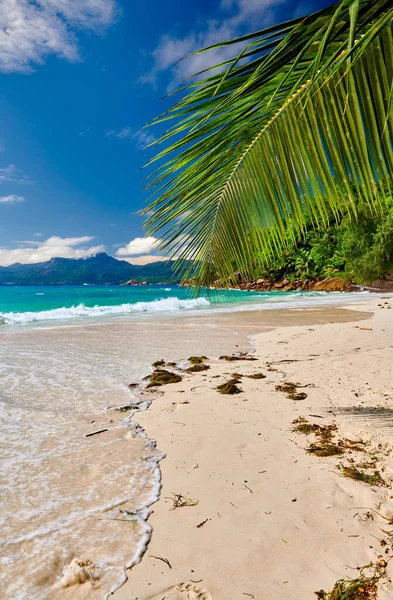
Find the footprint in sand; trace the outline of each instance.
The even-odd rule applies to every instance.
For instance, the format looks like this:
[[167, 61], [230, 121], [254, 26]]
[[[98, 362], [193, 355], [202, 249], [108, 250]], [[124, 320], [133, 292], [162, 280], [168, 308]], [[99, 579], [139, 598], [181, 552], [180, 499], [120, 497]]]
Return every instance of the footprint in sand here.
[[209, 592], [194, 585], [182, 583], [175, 586], [171, 587], [164, 591], [156, 595], [147, 598], [147, 600], [212, 600], [212, 596]]

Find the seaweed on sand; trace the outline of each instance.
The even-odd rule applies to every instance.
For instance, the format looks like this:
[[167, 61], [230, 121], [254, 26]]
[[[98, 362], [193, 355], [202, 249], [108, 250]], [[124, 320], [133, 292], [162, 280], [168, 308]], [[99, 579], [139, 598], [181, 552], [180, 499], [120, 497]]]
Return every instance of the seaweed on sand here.
[[245, 354], [240, 354], [238, 355], [223, 355], [218, 358], [221, 360], [225, 360], [230, 362], [237, 361], [256, 361], [257, 359], [258, 358]]
[[161, 359], [162, 360], [158, 360], [151, 364], [155, 368], [161, 367], [165, 365], [165, 360]]
[[188, 360], [192, 365], [201, 364], [208, 358], [205, 356], [192, 356], [188, 358]]
[[266, 378], [266, 377], [267, 376], [260, 372], [261, 373], [250, 374], [252, 375], [247, 375], [247, 377], [253, 379], [258, 380]]
[[388, 487], [388, 485], [377, 470], [372, 473], [368, 473], [359, 469], [354, 466], [345, 466], [341, 465], [341, 472], [343, 476], [359, 481], [371, 486], [382, 487]]
[[299, 384], [295, 384], [290, 382], [285, 382], [276, 386], [276, 391], [285, 393], [288, 398], [297, 401], [304, 400], [308, 395], [304, 392], [297, 392], [297, 388]]
[[190, 367], [184, 370], [187, 372], [190, 373], [205, 371], [211, 368], [209, 367], [211, 366], [200, 363], [202, 364], [196, 363], [198, 364], [194, 364]]
[[173, 502], [173, 506], [170, 510], [175, 510], [176, 508], [183, 507], [189, 507], [196, 506], [199, 502], [199, 500], [194, 500], [186, 497], [181, 494], [177, 494], [172, 492], [171, 497], [165, 497]]
[[363, 442], [344, 439], [337, 442], [333, 442], [333, 438], [337, 431], [337, 426], [335, 423], [328, 425], [321, 425], [309, 422], [304, 417], [300, 417], [292, 422], [294, 426], [291, 431], [306, 435], [314, 434], [320, 441], [310, 444], [306, 451], [311, 454], [321, 457], [336, 456], [342, 456], [347, 450], [351, 450], [360, 452], [364, 451]]
[[200, 372], [208, 370], [211, 366], [204, 364], [204, 361], [207, 360], [207, 357], [202, 355], [203, 356], [192, 356], [187, 359], [191, 363], [191, 367], [185, 368], [186, 372], [191, 373]]
[[232, 378], [230, 379], [224, 383], [217, 386], [216, 389], [219, 393], [223, 394], [232, 395], [241, 393], [242, 390], [236, 385], [241, 382], [240, 381], [240, 380], [236, 378]]
[[324, 442], [328, 442], [332, 440], [334, 434], [337, 430], [337, 426], [335, 423], [328, 425], [321, 425], [313, 423], [308, 422], [304, 417], [300, 417], [292, 422], [296, 426], [291, 429], [295, 432], [301, 433], [307, 435], [313, 433], [317, 436]]
[[121, 413], [128, 412], [132, 410], [136, 410], [140, 408], [138, 404], [134, 403], [135, 404], [130, 404], [122, 406], [116, 409], [117, 411]]
[[285, 383], [276, 385], [276, 391], [282, 392], [287, 394], [296, 392], [297, 388], [296, 384], [289, 382], [283, 382]]
[[307, 398], [307, 394], [304, 392], [299, 392], [292, 394], [288, 394], [288, 398], [293, 400], [295, 401], [299, 401], [303, 400]]
[[172, 383], [177, 383], [181, 381], [182, 377], [175, 373], [162, 369], [155, 369], [152, 374], [148, 377], [149, 381], [148, 385], [145, 387], [150, 388], [160, 386]]
[[[362, 568], [357, 578], [346, 580], [342, 579], [336, 582], [331, 592], [320, 591], [314, 593], [319, 600], [377, 600], [379, 581], [387, 578], [386, 568], [387, 564], [383, 559], [377, 565], [369, 564]], [[373, 572], [369, 577], [365, 573], [365, 569], [375, 568]]]
[[315, 455], [319, 457], [338, 456], [342, 456], [345, 451], [343, 447], [337, 444], [330, 443], [324, 442], [319, 443], [314, 443], [310, 444], [309, 448], [306, 449], [306, 452]]

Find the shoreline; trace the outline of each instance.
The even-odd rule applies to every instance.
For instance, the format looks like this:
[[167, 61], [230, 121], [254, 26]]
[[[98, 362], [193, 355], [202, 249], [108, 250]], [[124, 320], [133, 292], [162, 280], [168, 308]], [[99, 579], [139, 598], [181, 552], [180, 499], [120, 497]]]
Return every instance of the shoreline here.
[[[86, 306], [83, 302], [83, 298], [77, 298], [72, 306], [61, 306], [46, 308], [39, 310], [10, 311], [0, 312], [0, 335], [41, 328], [45, 329], [95, 326], [100, 325], [123, 324], [162, 321], [178, 322], [188, 318], [212, 318], [218, 315], [242, 312], [287, 310], [293, 309], [349, 306], [372, 299], [376, 296], [381, 298], [389, 292], [362, 290], [347, 292], [340, 291], [276, 290], [247, 290], [238, 288], [224, 289], [224, 293], [239, 293], [236, 299], [215, 302], [214, 297], [221, 291], [212, 288], [205, 296], [191, 297], [176, 297], [176, 289], [170, 296], [159, 298], [152, 298], [140, 300], [133, 298], [133, 302], [125, 302], [111, 305], [101, 304]], [[183, 289], [178, 286], [177, 291]], [[166, 288], [166, 292], [172, 291]]]
[[[138, 414], [138, 422], [167, 457], [160, 463], [163, 485], [158, 503], [154, 505], [149, 522], [153, 529], [152, 538], [142, 562], [128, 573], [129, 581], [112, 596], [117, 600], [143, 600], [183, 581], [206, 587], [217, 600], [241, 597], [249, 594], [244, 578], [251, 590], [250, 596], [257, 598], [289, 599], [312, 598], [316, 590], [332, 588], [339, 575], [344, 573], [348, 548], [342, 554], [329, 537], [324, 551], [336, 568], [336, 573], [320, 564], [303, 590], [296, 578], [296, 563], [290, 570], [293, 585], [281, 584], [273, 577], [261, 587], [254, 578], [267, 567], [266, 548], [261, 548], [261, 542], [243, 538], [255, 538], [254, 529], [260, 527], [260, 536], [269, 538], [269, 547], [276, 546], [281, 533], [274, 534], [283, 525], [279, 518], [272, 529], [256, 498], [266, 503], [263, 474], [282, 464], [291, 486], [304, 485], [310, 468], [319, 488], [327, 488], [325, 494], [315, 500], [317, 507], [305, 502], [305, 511], [295, 516], [302, 521], [310, 514], [315, 523], [322, 500], [334, 504], [329, 523], [333, 537], [339, 533], [330, 521], [341, 518], [347, 528], [354, 528], [353, 515], [348, 516], [348, 498], [358, 496], [355, 506], [368, 506], [377, 495], [385, 500], [386, 488], [369, 488], [358, 482], [347, 481], [342, 485], [337, 483], [337, 473], [326, 470], [326, 460], [333, 471], [336, 459], [318, 459], [306, 455], [303, 448], [298, 448], [304, 441], [290, 431], [291, 423], [311, 401], [305, 412], [321, 412], [320, 404], [310, 396], [317, 395], [312, 387], [305, 402], [292, 402], [271, 388], [284, 377], [288, 378], [300, 358], [291, 358], [292, 345], [296, 338], [305, 338], [341, 328], [357, 334], [359, 345], [369, 329], [368, 320], [375, 322], [378, 299], [371, 305], [369, 301], [359, 308], [371, 314], [359, 313], [360, 320], [343, 324], [330, 323], [325, 325], [284, 327], [255, 335], [257, 361], [227, 363], [208, 361], [210, 368], [206, 373], [197, 373], [179, 383], [163, 387], [164, 394], [154, 401], [147, 412]], [[261, 459], [271, 468], [262, 469], [259, 479], [255, 474], [255, 460], [260, 460], [248, 438], [256, 423], [246, 419], [241, 428], [235, 419], [244, 414], [245, 401], [253, 411], [261, 412], [257, 397], [262, 394], [273, 401], [267, 407], [271, 420], [264, 418], [257, 433], [263, 438], [276, 420], [272, 454]], [[216, 383], [225, 382], [224, 372], [240, 371], [249, 374], [261, 368], [268, 377], [260, 381], [240, 379], [245, 392], [235, 397], [220, 395], [213, 389]], [[295, 465], [301, 462], [299, 481], [292, 481], [292, 473], [279, 448], [284, 438], [288, 453], [296, 453]], [[351, 558], [361, 566], [369, 563], [370, 549], [364, 544], [351, 544]], [[171, 509], [171, 492], [198, 501], [198, 505]], [[285, 512], [301, 506], [294, 494], [280, 511], [287, 531], [292, 527]], [[269, 482], [269, 501], [279, 505], [284, 483]], [[356, 428], [349, 427], [345, 419], [335, 416], [340, 432], [356, 435]], [[308, 540], [302, 563], [317, 552], [320, 548]], [[231, 453], [236, 442], [245, 452], [253, 454], [247, 461]], [[363, 537], [371, 532], [372, 526], [362, 524], [353, 536]], [[332, 422], [332, 417], [325, 401], [323, 423]], [[334, 353], [323, 356], [325, 365], [336, 359], [336, 349], [330, 348]], [[228, 462], [239, 467], [243, 474], [235, 479]], [[217, 443], [223, 439], [225, 449], [231, 456], [217, 452]], [[229, 550], [236, 550], [243, 559], [239, 565]], [[227, 493], [236, 500], [228, 506], [222, 499]], [[314, 342], [323, 351], [326, 335]], [[171, 592], [168, 598], [187, 598], [185, 594]], [[231, 512], [241, 511], [240, 524]], [[221, 480], [226, 477], [238, 480], [226, 484]], [[261, 564], [250, 561], [256, 553]], [[371, 443], [375, 445], [378, 436], [373, 432]], [[245, 512], [252, 523], [243, 522]], [[328, 345], [338, 341], [328, 336]], [[359, 324], [364, 318], [366, 325], [362, 330]], [[273, 362], [280, 365], [277, 376]], [[288, 555], [283, 564], [292, 562]], [[303, 385], [317, 385], [310, 380]], [[169, 560], [171, 569], [161, 559]], [[272, 450], [270, 437], [267, 449]], [[283, 544], [287, 550], [288, 539]]]

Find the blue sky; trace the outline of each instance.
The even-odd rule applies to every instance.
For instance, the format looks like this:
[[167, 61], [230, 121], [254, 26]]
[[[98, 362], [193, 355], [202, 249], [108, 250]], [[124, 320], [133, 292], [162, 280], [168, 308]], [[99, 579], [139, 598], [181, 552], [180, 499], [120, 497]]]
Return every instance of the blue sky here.
[[164, 109], [167, 101], [160, 99], [186, 76], [215, 61], [215, 52], [184, 61], [174, 66], [177, 60], [200, 47], [328, 6], [332, 0], [153, 0], [142, 2], [127, 0], [1, 0], [0, 12], [0, 265], [47, 260], [53, 256], [84, 257], [100, 251], [139, 263], [150, 261], [155, 253], [153, 238], [144, 238], [142, 218], [136, 214], [147, 198], [143, 190], [143, 174], [138, 171], [150, 154], [144, 147], [154, 133], [140, 128]]

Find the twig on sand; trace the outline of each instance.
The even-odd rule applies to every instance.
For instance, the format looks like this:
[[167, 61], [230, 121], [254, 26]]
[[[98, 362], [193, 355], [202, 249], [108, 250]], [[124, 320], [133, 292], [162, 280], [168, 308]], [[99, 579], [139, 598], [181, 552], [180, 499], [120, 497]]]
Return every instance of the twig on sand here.
[[85, 433], [85, 437], [90, 437], [104, 432], [108, 431], [108, 428], [104, 428], [104, 429], [99, 430], [86, 434]]
[[172, 566], [167, 558], [162, 557], [154, 555], [149, 555], [150, 558], [156, 559], [161, 561], [165, 563], [170, 568], [168, 569], [172, 569]]
[[194, 500], [187, 498], [181, 494], [177, 494], [173, 493], [171, 497], [165, 497], [168, 499], [172, 501], [173, 502], [173, 506], [171, 510], [175, 510], [176, 508], [183, 507], [189, 507], [197, 505], [199, 502], [199, 500]]
[[230, 356], [226, 355], [219, 356], [219, 360], [225, 360], [229, 362], [238, 361], [254, 361], [258, 360], [256, 357], [248, 355], [247, 353], [243, 353], [234, 355], [236, 354]]
[[196, 526], [197, 528], [201, 528], [203, 525], [207, 523], [209, 519], [208, 518], [206, 519], [197, 525]]

